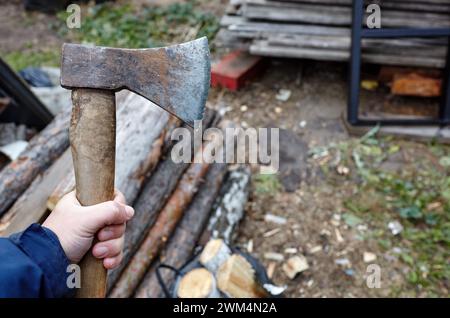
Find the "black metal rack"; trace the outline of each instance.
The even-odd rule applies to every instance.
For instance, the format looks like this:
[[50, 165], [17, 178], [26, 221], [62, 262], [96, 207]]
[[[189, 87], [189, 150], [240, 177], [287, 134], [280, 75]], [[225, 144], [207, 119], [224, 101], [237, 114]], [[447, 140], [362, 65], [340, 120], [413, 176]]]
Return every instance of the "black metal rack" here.
[[[442, 126], [450, 124], [450, 28], [423, 28], [419, 29], [413, 28], [405, 28], [371, 29], [363, 28], [364, 4], [364, 0], [353, 0], [351, 45], [350, 66], [349, 93], [348, 101], [347, 120], [352, 125], [374, 125], [378, 124], [385, 125], [440, 125]], [[434, 119], [359, 119], [360, 73], [361, 69], [361, 42], [363, 38], [396, 38], [398, 37], [448, 37], [448, 45], [446, 62], [442, 91], [439, 113], [439, 117]]]

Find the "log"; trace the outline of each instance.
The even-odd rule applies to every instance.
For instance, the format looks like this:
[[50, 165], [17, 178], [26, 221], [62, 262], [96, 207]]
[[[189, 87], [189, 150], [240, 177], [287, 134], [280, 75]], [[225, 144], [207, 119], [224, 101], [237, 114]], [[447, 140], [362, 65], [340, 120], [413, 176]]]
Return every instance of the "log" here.
[[[227, 164], [213, 164], [206, 176], [205, 182], [202, 186], [185, 212], [183, 218], [180, 222], [165, 248], [161, 253], [160, 260], [167, 264], [179, 269], [188, 261], [192, 254], [200, 236], [205, 227], [211, 211], [214, 202], [218, 194], [223, 180], [227, 170]], [[151, 267], [142, 281], [135, 294], [135, 297], [142, 298], [157, 298], [165, 296], [160, 286], [156, 277], [156, 268], [159, 263], [155, 263]], [[161, 271], [162, 278], [168, 287], [172, 285], [174, 281], [173, 275], [167, 271]]]
[[[188, 163], [175, 164], [170, 157], [161, 161], [154, 170], [152, 175], [145, 182], [136, 201], [134, 202], [135, 216], [128, 222], [125, 237], [123, 252], [123, 260], [119, 267], [109, 272], [108, 281], [108, 290], [111, 291], [113, 285], [115, 284], [124, 268], [138, 248], [149, 228], [154, 222], [158, 213], [162, 208], [174, 190], [180, 178], [189, 165]], [[203, 127], [209, 127], [215, 121], [216, 113], [207, 109], [203, 123]], [[162, 148], [168, 148], [166, 145]]]
[[[122, 99], [119, 95], [119, 100], [123, 100], [122, 104], [118, 105], [117, 118], [116, 159], [116, 164], [115, 187], [119, 189], [125, 196], [128, 202], [133, 202], [137, 196], [138, 193], [148, 172], [154, 168], [159, 160], [162, 147], [162, 141], [169, 132], [164, 129], [169, 120], [169, 114], [146, 99], [134, 93], [126, 91], [127, 92], [117, 94], [128, 94]], [[48, 203], [48, 207], [52, 209], [64, 194], [73, 190], [75, 186], [75, 180], [73, 170], [69, 175], [64, 178], [49, 198]]]
[[32, 223], [43, 221], [47, 214], [47, 199], [60, 180], [72, 170], [72, 160], [70, 150], [66, 150], [63, 155], [54, 162], [50, 168], [36, 178], [28, 188], [18, 199], [8, 211], [3, 216], [0, 222], [0, 226], [5, 228], [0, 232], [0, 236], [8, 236], [16, 232], [22, 231]]
[[37, 135], [31, 139], [27, 147], [22, 154], [18, 158], [7, 165], [0, 172], [0, 216], [4, 214], [12, 205], [15, 200], [24, 192], [38, 175], [46, 170], [69, 146], [69, 134], [68, 130], [70, 118], [70, 109], [66, 109], [55, 117], [52, 122]]
[[218, 197], [218, 201], [216, 202], [206, 231], [203, 233], [201, 241], [205, 242], [209, 241], [210, 237], [223, 239], [228, 244], [232, 242], [237, 227], [244, 214], [245, 205], [248, 199], [250, 180], [250, 168], [245, 166], [240, 166], [237, 170], [231, 171], [227, 177]]
[[[202, 181], [209, 167], [208, 160], [203, 160], [203, 163], [192, 163], [187, 170], [179, 182], [176, 189], [157, 217], [155, 223], [146, 236], [142, 244], [132, 258], [125, 268], [116, 284], [112, 290], [110, 296], [114, 298], [121, 297], [130, 297], [145, 274], [149, 266], [172, 233], [182, 216], [184, 211], [191, 201]], [[203, 150], [199, 149], [202, 153], [203, 158], [207, 158], [210, 154], [204, 145]], [[223, 141], [216, 138], [208, 145], [215, 145], [220, 146], [219, 142]]]
[[242, 256], [234, 253], [219, 269], [216, 277], [217, 279], [217, 285], [220, 291], [221, 291], [229, 297], [234, 298], [261, 298], [268, 297], [269, 293], [255, 280], [255, 272], [250, 263]]
[[215, 274], [219, 268], [231, 255], [231, 251], [229, 247], [225, 243], [222, 239], [211, 239], [205, 246], [199, 258], [199, 262], [212, 273]]
[[197, 268], [190, 271], [183, 276], [180, 281], [177, 290], [177, 296], [180, 298], [220, 298], [220, 293], [217, 289], [216, 284], [216, 280], [211, 272], [204, 268]]

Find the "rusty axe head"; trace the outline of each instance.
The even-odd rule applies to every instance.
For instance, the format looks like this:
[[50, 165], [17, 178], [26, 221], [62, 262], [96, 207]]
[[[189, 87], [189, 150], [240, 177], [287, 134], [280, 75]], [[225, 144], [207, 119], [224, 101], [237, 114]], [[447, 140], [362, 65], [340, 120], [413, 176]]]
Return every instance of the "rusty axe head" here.
[[64, 44], [62, 51], [61, 85], [66, 88], [90, 88], [117, 91], [123, 89], [127, 89], [141, 95], [192, 126], [195, 120], [202, 119], [210, 82], [210, 61], [207, 37], [202, 38], [182, 44], [159, 48], [143, 49], [127, 49], [96, 47], [74, 44]]

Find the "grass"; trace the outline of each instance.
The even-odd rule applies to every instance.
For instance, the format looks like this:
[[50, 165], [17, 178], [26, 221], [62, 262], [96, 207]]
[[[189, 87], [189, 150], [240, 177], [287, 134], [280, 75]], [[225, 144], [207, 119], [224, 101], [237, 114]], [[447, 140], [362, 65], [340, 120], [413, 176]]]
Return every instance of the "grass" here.
[[6, 54], [2, 56], [7, 63], [15, 70], [18, 71], [26, 67], [31, 66], [59, 66], [60, 52], [57, 50], [52, 50], [34, 51], [26, 50], [24, 51], [17, 51]]
[[88, 8], [87, 13], [83, 15], [80, 29], [68, 29], [65, 24], [68, 13], [64, 12], [59, 13], [60, 23], [53, 26], [61, 35], [83, 43], [88, 43], [103, 46], [135, 48], [144, 48], [161, 46], [191, 40], [206, 35], [211, 41], [219, 28], [218, 20], [214, 15], [200, 11], [196, 1], [189, 1], [184, 3], [176, 3], [161, 7], [147, 7], [137, 11], [130, 5], [116, 5], [109, 3], [100, 4]]
[[253, 177], [253, 183], [255, 191], [258, 194], [274, 194], [280, 191], [281, 189], [281, 185], [276, 175], [272, 174], [258, 174]]
[[[197, 1], [188, 1], [184, 3], [177, 3], [161, 7], [148, 7], [138, 11], [132, 6], [128, 4], [122, 5], [117, 5], [110, 2], [86, 7], [86, 12], [82, 12], [80, 29], [68, 29], [65, 22], [69, 13], [63, 11], [57, 14], [58, 20], [50, 25], [50, 31], [56, 32], [67, 41], [103, 46], [137, 48], [145, 48], [163, 46], [188, 41], [203, 36], [207, 36], [211, 42], [219, 28], [218, 18], [213, 15], [200, 10]], [[60, 50], [43, 50], [30, 46], [22, 51], [11, 52], [2, 56], [11, 67], [17, 71], [29, 66], [59, 66], [60, 60]]]
[[[398, 141], [391, 138], [376, 138], [376, 128], [361, 139], [355, 139], [330, 146], [326, 152], [340, 159], [339, 165], [349, 166], [351, 172], [344, 176], [331, 172], [336, 170], [336, 163], [326, 162], [324, 170], [331, 181], [336, 182], [345, 178], [352, 180], [355, 187], [352, 194], [348, 196], [344, 202], [349, 220], [352, 224], [360, 218], [371, 224], [373, 229], [372, 238], [377, 240], [381, 248], [386, 251], [395, 246], [401, 248], [400, 260], [407, 266], [408, 270], [405, 276], [407, 282], [415, 287], [414, 290], [426, 292], [428, 296], [438, 295], [449, 288], [450, 268], [448, 261], [450, 257], [450, 147], [436, 144], [423, 145]], [[406, 160], [401, 160], [401, 169], [392, 171], [384, 168], [383, 164], [395, 155]], [[399, 236], [393, 236], [387, 227], [388, 222], [397, 220], [403, 225], [404, 229]]]

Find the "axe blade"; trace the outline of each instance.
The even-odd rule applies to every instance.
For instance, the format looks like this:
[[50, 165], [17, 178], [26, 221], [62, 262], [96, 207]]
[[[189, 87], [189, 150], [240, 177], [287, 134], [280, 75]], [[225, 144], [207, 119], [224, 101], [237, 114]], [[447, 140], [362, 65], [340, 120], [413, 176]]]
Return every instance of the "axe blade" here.
[[210, 56], [207, 38], [203, 37], [196, 40], [176, 45], [166, 47], [146, 49], [125, 49], [90, 46], [75, 44], [64, 44], [62, 49], [61, 86], [71, 89], [76, 88], [91, 88], [117, 91], [123, 89], [127, 89], [144, 97], [179, 118], [192, 127], [195, 120], [202, 120], [210, 83]]

